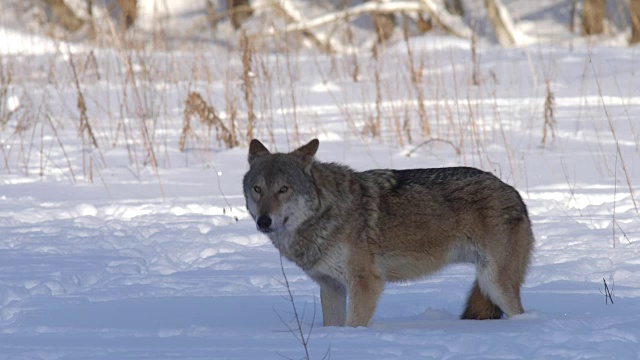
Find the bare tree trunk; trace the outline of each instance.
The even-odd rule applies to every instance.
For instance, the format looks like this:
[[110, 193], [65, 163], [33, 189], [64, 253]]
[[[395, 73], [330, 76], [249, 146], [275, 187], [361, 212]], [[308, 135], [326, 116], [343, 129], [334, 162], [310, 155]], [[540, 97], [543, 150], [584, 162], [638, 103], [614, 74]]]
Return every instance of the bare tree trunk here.
[[51, 10], [52, 16], [52, 21], [58, 24], [68, 31], [73, 32], [77, 31], [83, 24], [83, 20], [76, 16], [74, 12], [65, 4], [64, 0], [44, 0], [46, 5], [48, 5]]
[[604, 29], [604, 19], [606, 10], [605, 7], [605, 0], [584, 0], [583, 9], [582, 28], [585, 35], [590, 35], [603, 33]]
[[630, 14], [632, 26], [632, 34], [629, 43], [634, 44], [640, 42], [640, 0], [630, 0]]
[[244, 21], [253, 15], [253, 10], [250, 5], [249, 0], [227, 0], [227, 7], [231, 14], [231, 21], [235, 29], [239, 29]]

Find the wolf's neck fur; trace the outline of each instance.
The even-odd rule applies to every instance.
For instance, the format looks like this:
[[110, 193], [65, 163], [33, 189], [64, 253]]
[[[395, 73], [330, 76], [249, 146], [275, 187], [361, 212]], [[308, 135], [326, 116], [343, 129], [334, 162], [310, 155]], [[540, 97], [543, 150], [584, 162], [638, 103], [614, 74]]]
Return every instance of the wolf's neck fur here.
[[[284, 256], [305, 270], [309, 269], [317, 263], [323, 253], [328, 247], [341, 242], [344, 237], [360, 236], [365, 243], [374, 243], [378, 241], [379, 234], [377, 230], [379, 197], [381, 192], [395, 185], [395, 174], [390, 170], [374, 170], [362, 172], [357, 172], [344, 165], [316, 161], [311, 168], [311, 172], [316, 190], [318, 202], [314, 215], [301, 224], [298, 228], [284, 231], [270, 235], [271, 240]], [[353, 229], [348, 223], [365, 225], [360, 229]], [[357, 235], [348, 233], [356, 231]]]

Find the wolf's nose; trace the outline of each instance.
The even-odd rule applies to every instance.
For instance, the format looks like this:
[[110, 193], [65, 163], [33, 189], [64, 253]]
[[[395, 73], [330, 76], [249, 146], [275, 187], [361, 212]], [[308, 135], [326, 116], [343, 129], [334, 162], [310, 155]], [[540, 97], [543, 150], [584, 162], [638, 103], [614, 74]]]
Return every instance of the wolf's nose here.
[[272, 223], [272, 219], [268, 216], [266, 216], [262, 215], [264, 216], [259, 216], [257, 220], [257, 224], [260, 230], [268, 230], [270, 227]]

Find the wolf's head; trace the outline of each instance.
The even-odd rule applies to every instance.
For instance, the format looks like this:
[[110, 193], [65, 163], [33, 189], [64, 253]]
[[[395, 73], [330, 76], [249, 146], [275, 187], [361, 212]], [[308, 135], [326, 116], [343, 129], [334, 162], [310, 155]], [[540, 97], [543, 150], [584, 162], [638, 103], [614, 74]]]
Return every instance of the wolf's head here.
[[320, 142], [316, 139], [290, 153], [270, 153], [260, 141], [255, 139], [250, 142], [248, 159], [250, 167], [243, 180], [243, 188], [247, 208], [256, 222], [258, 230], [264, 233], [277, 233], [283, 231], [294, 231], [299, 225], [312, 216], [317, 208], [318, 201], [317, 194], [311, 172], [315, 155]]

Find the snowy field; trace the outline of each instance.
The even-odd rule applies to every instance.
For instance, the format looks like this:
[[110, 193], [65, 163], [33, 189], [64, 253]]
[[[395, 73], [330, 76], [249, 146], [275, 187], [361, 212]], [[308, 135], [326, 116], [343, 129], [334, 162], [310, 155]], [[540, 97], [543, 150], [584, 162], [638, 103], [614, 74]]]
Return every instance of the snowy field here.
[[[129, 52], [58, 43], [0, 27], [0, 73], [5, 74], [0, 116], [13, 112], [0, 132], [0, 359], [276, 359], [305, 357], [305, 349], [288, 329], [292, 311], [277, 252], [266, 237], [258, 233], [244, 206], [240, 180], [247, 169], [245, 136], [239, 147], [228, 149], [194, 117], [184, 153], [178, 147], [187, 95], [196, 90], [228, 123], [235, 117], [239, 134], [247, 134], [247, 108], [239, 53], [214, 48], [190, 52]], [[321, 141], [318, 159], [346, 163], [354, 168], [472, 166], [491, 171], [520, 191], [530, 211], [536, 238], [535, 256], [522, 294], [526, 314], [504, 321], [458, 321], [475, 273], [470, 266], [454, 266], [426, 279], [387, 286], [370, 328], [322, 328], [318, 287], [290, 262], [284, 266], [313, 359], [640, 359], [640, 114], [640, 47], [546, 45], [509, 49], [481, 43], [474, 65], [469, 42], [443, 36], [426, 36], [388, 47], [375, 62], [368, 54], [326, 56], [311, 52], [284, 54], [254, 54], [252, 81], [256, 122], [252, 132], [273, 150], [288, 151], [316, 136]], [[554, 97], [552, 122], [544, 122], [547, 81]], [[77, 102], [82, 93], [88, 121], [98, 145], [93, 145]], [[611, 291], [613, 303], [605, 298], [604, 280]], [[420, 74], [416, 87], [410, 67]], [[481, 82], [472, 84], [474, 67]], [[430, 136], [421, 125], [428, 122]]]

